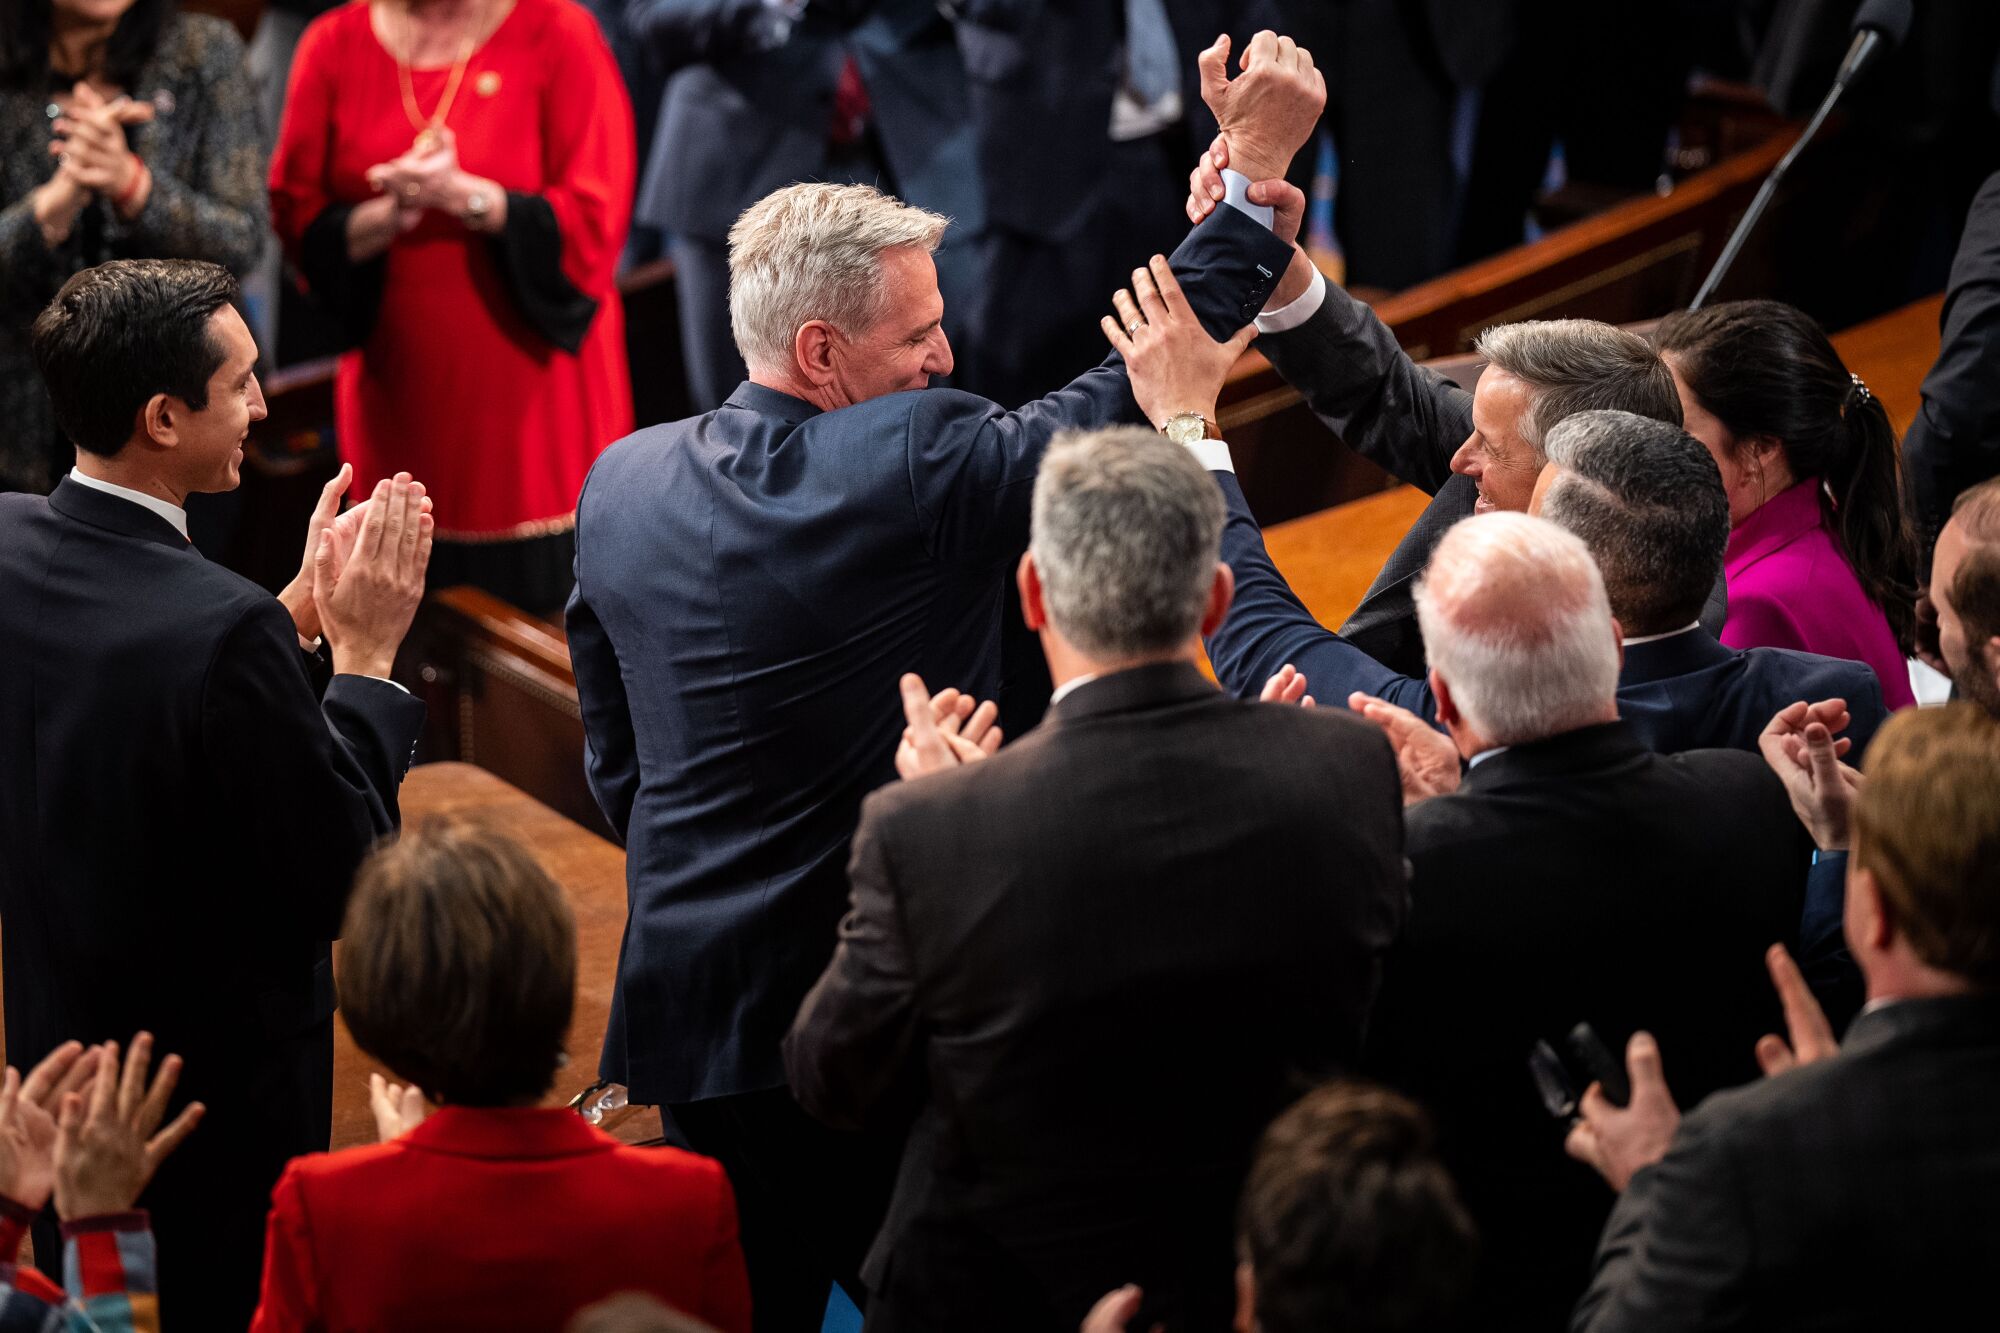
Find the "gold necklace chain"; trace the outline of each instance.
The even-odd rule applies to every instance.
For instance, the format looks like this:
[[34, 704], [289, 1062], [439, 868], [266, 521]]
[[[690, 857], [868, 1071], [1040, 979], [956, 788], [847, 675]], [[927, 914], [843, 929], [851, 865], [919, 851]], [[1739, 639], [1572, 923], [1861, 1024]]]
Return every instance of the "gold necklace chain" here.
[[443, 126], [456, 97], [484, 25], [484, 16], [469, 29], [448, 77], [445, 89], [434, 113], [428, 119], [423, 116], [416, 98], [409, 54], [415, 50], [414, 24], [405, 12], [403, 40], [396, 55], [400, 91], [406, 115], [412, 127], [421, 136], [430, 134]]

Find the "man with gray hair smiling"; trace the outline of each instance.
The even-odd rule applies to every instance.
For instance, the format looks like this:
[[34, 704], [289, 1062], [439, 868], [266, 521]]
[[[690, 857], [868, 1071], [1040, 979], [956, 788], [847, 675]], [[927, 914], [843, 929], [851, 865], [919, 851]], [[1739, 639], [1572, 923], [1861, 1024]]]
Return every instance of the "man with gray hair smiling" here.
[[[832, 1280], [861, 1295], [857, 1271], [890, 1186], [898, 1139], [835, 1135], [801, 1113], [786, 1088], [778, 1043], [836, 943], [849, 841], [864, 794], [890, 779], [902, 719], [893, 684], [906, 671], [992, 695], [1002, 689], [1001, 618], [1007, 571], [1027, 541], [1029, 497], [1039, 460], [1055, 432], [1139, 418], [1124, 366], [1116, 357], [1018, 410], [928, 383], [953, 367], [933, 257], [947, 221], [865, 185], [787, 186], [750, 207], [730, 232], [731, 321], [750, 374], [717, 411], [644, 430], [612, 446], [596, 463], [578, 501], [576, 579], [566, 618], [594, 796], [627, 851], [629, 913], [600, 1073], [666, 1113], [692, 1148], [721, 1160], [735, 1184], [759, 1333], [817, 1329]], [[1240, 177], [1222, 214], [1145, 272], [1185, 278], [1184, 300], [1128, 321], [1149, 345], [1185, 348], [1174, 411], [1206, 414], [1288, 250], [1270, 210], [1248, 204]], [[1260, 33], [1221, 113], [1251, 147], [1243, 169], [1279, 177], [1324, 105], [1324, 83], [1305, 57]]]
[[1260, 1131], [1307, 1080], [1350, 1068], [1358, 1055], [1383, 956], [1406, 912], [1395, 764], [1378, 734], [1348, 715], [1231, 700], [1198, 672], [1199, 634], [1227, 610], [1231, 579], [1217, 558], [1222, 503], [1184, 447], [1137, 428], [1068, 437], [1051, 448], [1035, 486], [1032, 543], [1017, 572], [1027, 621], [1039, 634], [1059, 690], [1048, 721], [998, 755], [964, 763], [933, 725], [922, 683], [908, 679], [914, 770], [937, 769], [870, 795], [854, 840], [851, 907], [833, 960], [803, 1005], [784, 1049], [793, 1088], [806, 1109], [840, 1127], [919, 1122], [869, 1274], [871, 1330], [1072, 1331], [1104, 1291], [1133, 1282], [1145, 1291], [1135, 1328], [1226, 1329], [1235, 1303], [1230, 1216]]
[[1778, 1017], [1765, 978], [1764, 951], [1796, 936], [1810, 848], [1779, 783], [1757, 755], [1732, 749], [1653, 754], [1618, 717], [1619, 635], [1599, 572], [1582, 540], [1539, 517], [1491, 513], [1460, 522], [1442, 538], [1414, 595], [1440, 718], [1470, 768], [1455, 792], [1416, 803], [1406, 815], [1412, 910], [1403, 939], [1390, 959], [1371, 1037], [1374, 1071], [1433, 1109], [1444, 1152], [1487, 1246], [1481, 1316], [1489, 1327], [1558, 1327], [1579, 1287], [1608, 1207], [1594, 1181], [1567, 1161], [1527, 1073], [1527, 1055], [1539, 1040], [1559, 1047], [1576, 1024], [1587, 1021], [1615, 1051], [1636, 1028], [1665, 1024], [1683, 1034], [1670, 1048], [1688, 1053], [1674, 1074], [1702, 1094], [1755, 1076], [1750, 1046]]

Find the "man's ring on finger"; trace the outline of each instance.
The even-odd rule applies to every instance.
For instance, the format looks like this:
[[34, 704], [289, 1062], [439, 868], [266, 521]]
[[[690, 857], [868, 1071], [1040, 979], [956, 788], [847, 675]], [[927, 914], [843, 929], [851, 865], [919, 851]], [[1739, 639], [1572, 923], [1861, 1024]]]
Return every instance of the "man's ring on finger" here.
[[1138, 330], [1145, 325], [1146, 321], [1141, 319], [1132, 322], [1125, 326], [1128, 337], [1135, 337]]

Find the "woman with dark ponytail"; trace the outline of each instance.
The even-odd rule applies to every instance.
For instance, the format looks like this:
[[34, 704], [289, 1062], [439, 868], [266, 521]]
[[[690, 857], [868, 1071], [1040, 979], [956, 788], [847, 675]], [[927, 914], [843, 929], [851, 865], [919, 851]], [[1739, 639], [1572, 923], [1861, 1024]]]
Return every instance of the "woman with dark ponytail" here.
[[1784, 303], [1758, 300], [1726, 303], [1667, 316], [1653, 336], [1682, 396], [1686, 427], [1715, 455], [1729, 498], [1732, 528], [1725, 563], [1729, 608], [1722, 639], [1731, 648], [1783, 647], [1865, 662], [1875, 669], [1890, 709], [1913, 704], [1906, 660], [1914, 644], [1916, 583], [1914, 529], [1903, 497], [1894, 430], [1883, 407], [1859, 377], [1850, 373], [1822, 329], [1806, 314]]

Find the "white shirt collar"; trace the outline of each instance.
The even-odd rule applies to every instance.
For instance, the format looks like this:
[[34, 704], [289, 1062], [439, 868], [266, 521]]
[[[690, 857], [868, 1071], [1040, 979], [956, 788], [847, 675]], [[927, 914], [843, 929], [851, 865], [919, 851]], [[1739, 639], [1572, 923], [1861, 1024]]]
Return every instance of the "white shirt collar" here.
[[1623, 638], [1622, 642], [1626, 647], [1657, 641], [1687, 633], [1699, 628], [1699, 620], [1675, 630], [1649, 635]]
[[1467, 762], [1467, 769], [1475, 768], [1481, 763], [1504, 752], [1512, 747], [1506, 746], [1494, 746], [1470, 757]]
[[1050, 698], [1049, 707], [1053, 707], [1080, 687], [1098, 678], [1094, 672], [1073, 677], [1054, 690]]
[[184, 539], [188, 539], [187, 517], [183, 509], [157, 497], [86, 475], [73, 467], [68, 476], [79, 485], [127, 500], [152, 512], [171, 523]]

